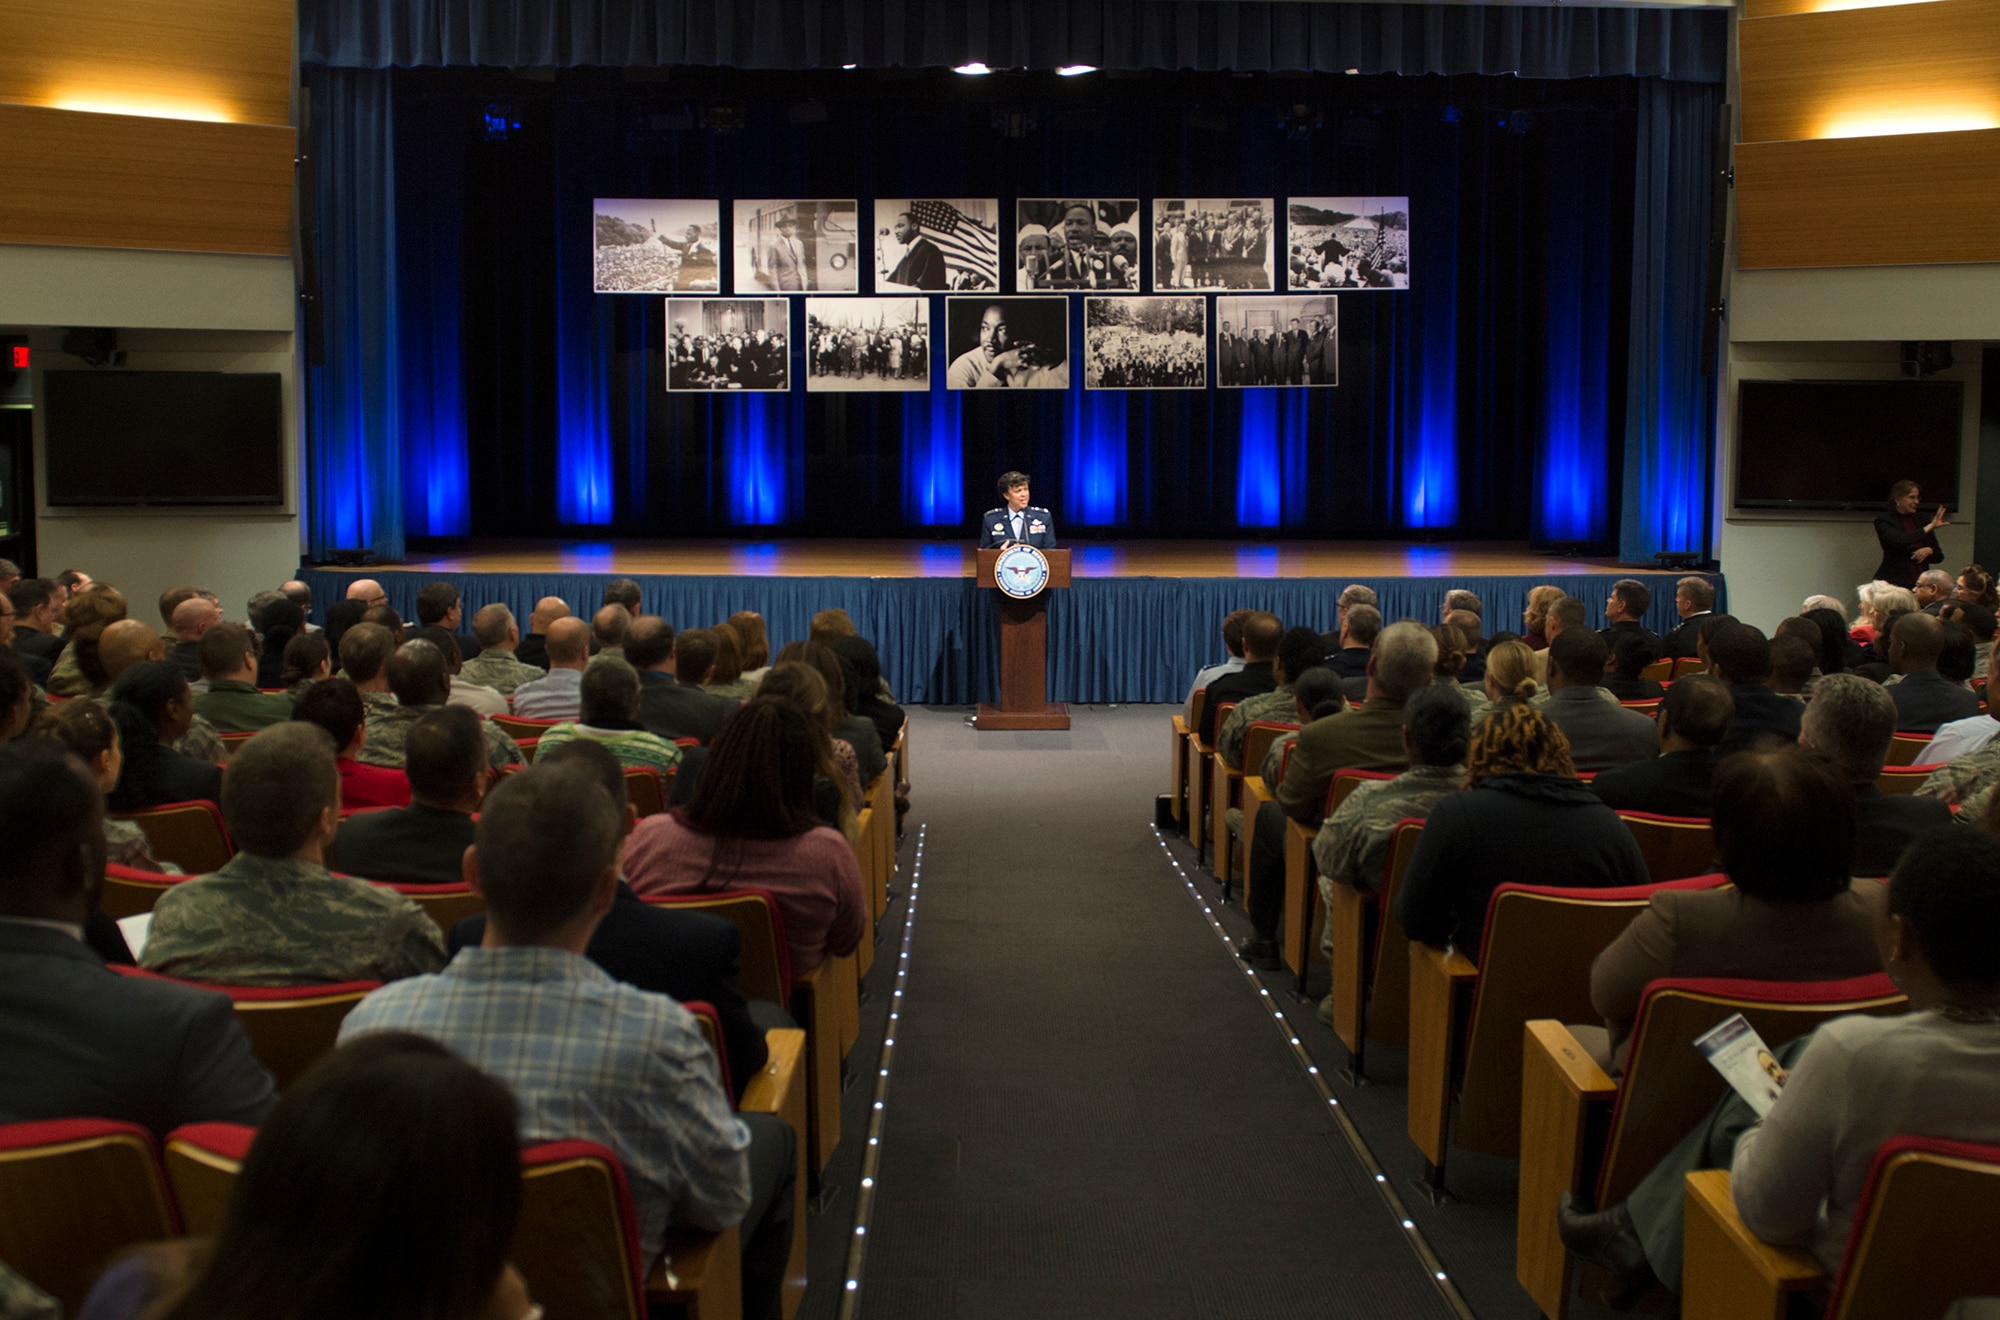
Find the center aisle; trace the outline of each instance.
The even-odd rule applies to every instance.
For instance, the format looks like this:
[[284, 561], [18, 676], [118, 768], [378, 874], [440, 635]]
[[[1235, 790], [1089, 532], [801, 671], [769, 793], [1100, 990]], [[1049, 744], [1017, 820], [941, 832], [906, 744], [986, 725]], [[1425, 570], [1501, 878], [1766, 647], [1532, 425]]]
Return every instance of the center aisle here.
[[1097, 1317], [1439, 1317], [1451, 1315], [1256, 995], [1186, 891], [1148, 824], [1167, 760], [1164, 707], [1078, 708], [1069, 733], [974, 733], [952, 710], [914, 711], [915, 820], [929, 826], [911, 960], [899, 1030], [859, 1312], [866, 1320]]

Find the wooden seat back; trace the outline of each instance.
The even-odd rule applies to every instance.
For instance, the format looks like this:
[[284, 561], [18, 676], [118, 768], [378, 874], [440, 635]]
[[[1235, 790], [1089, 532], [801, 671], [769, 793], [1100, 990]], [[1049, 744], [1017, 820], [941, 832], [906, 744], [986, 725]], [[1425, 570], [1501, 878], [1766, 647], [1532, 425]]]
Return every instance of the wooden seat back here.
[[238, 1019], [248, 1036], [254, 1053], [270, 1072], [281, 1091], [312, 1063], [334, 1047], [342, 1022], [354, 1006], [382, 983], [373, 980], [291, 987], [257, 987], [196, 983], [230, 995]]
[[[1648, 904], [1658, 885], [1602, 889], [1501, 885], [1489, 901], [1465, 1053], [1454, 1145], [1512, 1159], [1519, 1150], [1524, 1027], [1531, 1018], [1583, 1023], [1596, 1019], [1588, 988], [1592, 962]], [[1675, 888], [1713, 888], [1728, 883], [1720, 874], [1670, 882]]]
[[1645, 679], [1656, 681], [1665, 681], [1671, 679], [1675, 662], [1672, 658], [1663, 658], [1650, 663], [1642, 669], [1640, 676]]
[[1622, 708], [1639, 712], [1653, 718], [1657, 718], [1662, 698], [1654, 698], [1619, 702]]
[[453, 925], [467, 917], [486, 912], [485, 900], [466, 884], [428, 884], [373, 882], [411, 899], [424, 909], [440, 929], [448, 933]]
[[1618, 814], [1634, 837], [1647, 866], [1649, 879], [1655, 883], [1710, 873], [1717, 869], [1715, 862], [1715, 845], [1707, 818], [1679, 817], [1621, 810]]
[[[1288, 732], [1297, 732], [1299, 724], [1270, 721], [1259, 721], [1251, 724], [1247, 730], [1241, 764], [1243, 772], [1247, 775], [1258, 774], [1271, 746], [1279, 737]], [[1275, 792], [1275, 784], [1266, 786]]]
[[664, 811], [670, 786], [676, 771], [660, 772], [641, 766], [627, 766], [623, 771], [628, 801], [642, 818]]
[[518, 743], [537, 742], [542, 734], [559, 723], [573, 722], [556, 719], [543, 719], [522, 717], [509, 714], [488, 716], [489, 721], [499, 727]]
[[522, 1151], [522, 1206], [509, 1258], [522, 1275], [529, 1291], [550, 1319], [604, 1317], [608, 1320], [644, 1320], [645, 1283], [635, 1206], [621, 1165], [613, 1151], [595, 1142], [559, 1141], [530, 1145]]
[[1367, 1001], [1366, 1038], [1400, 1048], [1407, 1043], [1409, 1016], [1409, 940], [1394, 915], [1396, 898], [1421, 839], [1424, 822], [1412, 819], [1398, 822], [1392, 841], [1386, 873], [1378, 902], [1372, 982]]
[[189, 875], [206, 874], [220, 868], [234, 856], [235, 850], [216, 804], [204, 799], [163, 805], [129, 813], [114, 813], [112, 818], [133, 821], [144, 831], [155, 858], [178, 866]]
[[0, 1258], [27, 1280], [60, 1301], [65, 1314], [76, 1314], [100, 1271], [119, 1252], [131, 1246], [176, 1236], [179, 1230], [150, 1132], [135, 1124], [83, 1117], [0, 1126]]
[[726, 1095], [734, 1095], [733, 1076], [718, 1012], [711, 1003], [698, 1000], [681, 1001], [681, 1006], [695, 1018], [697, 1027], [717, 1058], [719, 1081]]
[[255, 736], [255, 731], [232, 732], [228, 731], [218, 731], [218, 737], [223, 747], [225, 758], [232, 757], [238, 748], [245, 742]]
[[1709, 665], [1697, 657], [1679, 657], [1674, 659], [1671, 679], [1677, 679], [1693, 674], [1706, 674], [1709, 670]]
[[1933, 740], [1933, 734], [1906, 734], [1898, 733], [1893, 735], [1885, 765], [1891, 766], [1908, 766], [1922, 763], [1925, 759], [1924, 755]]
[[162, 894], [193, 877], [140, 870], [115, 864], [107, 864], [98, 906], [105, 915], [114, 919], [151, 912]]
[[1388, 780], [1396, 777], [1396, 772], [1353, 769], [1337, 770], [1329, 783], [1322, 819], [1332, 815], [1335, 809], [1363, 782]]
[[1879, 1149], [1857, 1210], [1828, 1314], [1830, 1320], [1914, 1320], [1943, 1315], [1957, 1299], [2000, 1294], [2000, 1257], [1992, 1249], [1992, 1227], [2000, 1221], [2000, 1147], [1905, 1136], [1891, 1139]]
[[186, 1232], [192, 1236], [211, 1236], [221, 1229], [234, 1183], [257, 1130], [239, 1123], [212, 1122], [184, 1125], [168, 1134], [164, 1150], [164, 1165]]
[[772, 895], [760, 889], [733, 889], [708, 893], [646, 896], [644, 901], [654, 906], [707, 912], [731, 921], [738, 929], [740, 942], [738, 984], [743, 996], [785, 1006], [791, 1002], [793, 978], [782, 916]]
[[1880, 792], [1893, 795], [1914, 795], [1933, 772], [1941, 767], [1934, 764], [1914, 764], [1910, 765], [1886, 765], [1878, 775], [1877, 785]]

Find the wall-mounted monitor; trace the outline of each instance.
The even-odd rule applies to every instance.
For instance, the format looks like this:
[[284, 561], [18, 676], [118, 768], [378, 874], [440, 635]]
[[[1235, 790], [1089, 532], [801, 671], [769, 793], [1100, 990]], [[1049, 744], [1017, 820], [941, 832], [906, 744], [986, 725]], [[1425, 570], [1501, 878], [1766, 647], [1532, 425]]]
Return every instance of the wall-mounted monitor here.
[[278, 374], [96, 370], [45, 372], [41, 379], [47, 502], [51, 507], [281, 506], [285, 499], [283, 383]]
[[1741, 509], [1882, 510], [1892, 485], [1903, 478], [1918, 482], [1924, 507], [1957, 506], [1964, 403], [1962, 383], [1954, 381], [1903, 381], [1748, 380], [1740, 382], [1734, 502]]

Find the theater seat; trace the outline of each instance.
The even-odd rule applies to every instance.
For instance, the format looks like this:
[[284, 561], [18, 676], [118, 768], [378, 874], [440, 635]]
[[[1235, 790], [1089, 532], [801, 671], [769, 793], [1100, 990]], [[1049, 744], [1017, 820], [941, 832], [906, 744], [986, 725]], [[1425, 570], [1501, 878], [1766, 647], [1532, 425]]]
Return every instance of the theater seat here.
[[382, 984], [373, 980], [288, 987], [261, 987], [185, 982], [227, 994], [258, 1058], [270, 1070], [281, 1091], [319, 1057], [334, 1047], [342, 1021], [359, 1001]]
[[165, 1149], [165, 1169], [187, 1233], [194, 1236], [211, 1235], [221, 1228], [231, 1191], [257, 1130], [238, 1123], [213, 1122], [184, 1125], [168, 1134]]
[[151, 912], [162, 894], [193, 877], [185, 875], [171, 875], [113, 864], [107, 864], [98, 906], [105, 915], [114, 919]]
[[[1829, 1320], [1938, 1320], [1959, 1298], [2000, 1295], [2000, 1255], [1993, 1251], [1993, 1225], [2000, 1222], [2000, 1147], [1901, 1135], [1879, 1147], [1858, 1205], [1826, 1315]], [[1775, 1247], [1756, 1238], [1743, 1223], [1731, 1196], [1727, 1169], [1690, 1173], [1685, 1194], [1685, 1241], [1682, 1284], [1683, 1312], [1687, 1317], [1785, 1315], [1791, 1298], [1824, 1287], [1826, 1280], [1815, 1257], [1799, 1249]]]
[[447, 933], [457, 921], [486, 912], [485, 900], [466, 884], [424, 884], [393, 882], [373, 882], [412, 899]]
[[639, 766], [624, 767], [624, 776], [629, 804], [634, 807], [641, 818], [664, 811], [675, 772], [670, 771], [663, 773]]
[[543, 733], [561, 723], [574, 722], [557, 719], [539, 719], [509, 715], [489, 715], [488, 720], [502, 729], [520, 745], [537, 741]]
[[179, 1228], [150, 1132], [135, 1124], [87, 1118], [0, 1125], [0, 1258], [25, 1278], [60, 1301], [66, 1314], [75, 1314], [104, 1265], [127, 1247], [177, 1236]]
[[153, 854], [159, 860], [173, 863], [190, 875], [207, 874], [225, 865], [236, 853], [216, 804], [203, 800], [167, 804], [130, 813], [113, 813], [111, 818], [135, 822], [145, 833]]
[[1374, 895], [1336, 882], [1329, 916], [1332, 1014], [1335, 1033], [1349, 1054], [1346, 1074], [1351, 1081], [1365, 1075], [1365, 1046], [1371, 1037], [1399, 1047], [1406, 1043], [1408, 1012], [1408, 940], [1394, 916], [1395, 897], [1417, 849], [1424, 823], [1420, 818], [1401, 819], [1394, 828], [1384, 874]]
[[1655, 883], [1710, 873], [1716, 869], [1715, 848], [1710, 823], [1706, 818], [1680, 817], [1633, 811], [1618, 811], [1618, 815], [1634, 838], [1646, 863], [1649, 879]]
[[1933, 740], [1933, 734], [1911, 734], [1897, 733], [1892, 736], [1886, 764], [1890, 766], [1910, 766], [1925, 761], [1924, 755]]
[[[1285, 967], [1294, 972], [1300, 994], [1306, 991], [1309, 964], [1317, 949], [1319, 895], [1316, 868], [1310, 851], [1319, 829], [1287, 818], [1284, 849], [1283, 928], [1280, 935], [1280, 951]], [[1342, 768], [1331, 779], [1320, 820], [1324, 821], [1361, 783], [1393, 779], [1396, 773]]]
[[1937, 764], [1914, 764], [1910, 765], [1886, 765], [1878, 776], [1877, 784], [1879, 791], [1885, 794], [1915, 794], [1932, 773], [1942, 767]]

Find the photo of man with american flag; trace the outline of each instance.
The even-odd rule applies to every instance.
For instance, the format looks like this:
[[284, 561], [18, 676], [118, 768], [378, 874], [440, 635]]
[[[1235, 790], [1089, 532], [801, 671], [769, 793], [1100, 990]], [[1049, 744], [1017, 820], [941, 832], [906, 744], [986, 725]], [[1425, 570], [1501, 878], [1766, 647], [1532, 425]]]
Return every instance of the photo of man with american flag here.
[[945, 291], [974, 292], [999, 288], [998, 200], [988, 199], [876, 199], [873, 210], [878, 291]]

